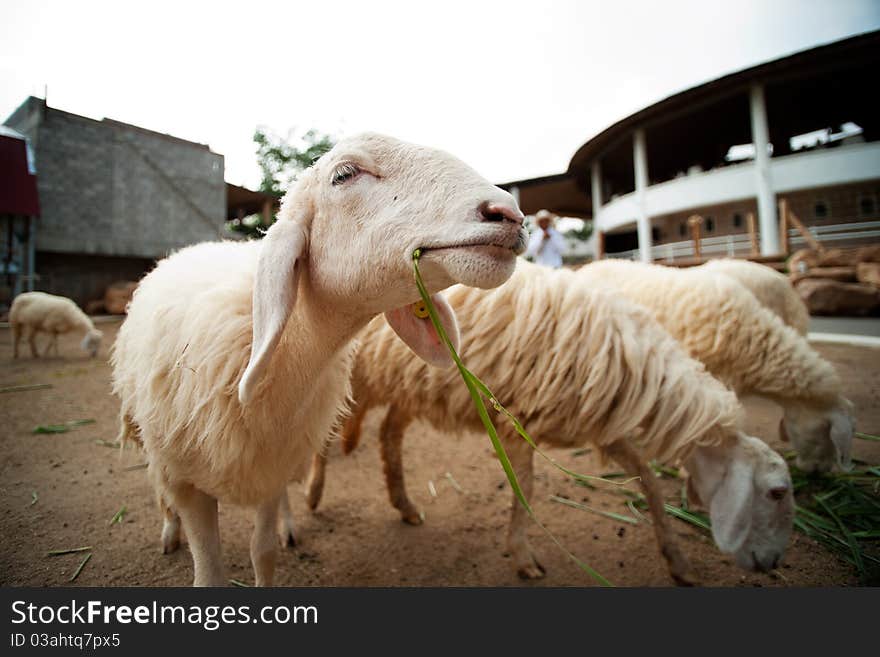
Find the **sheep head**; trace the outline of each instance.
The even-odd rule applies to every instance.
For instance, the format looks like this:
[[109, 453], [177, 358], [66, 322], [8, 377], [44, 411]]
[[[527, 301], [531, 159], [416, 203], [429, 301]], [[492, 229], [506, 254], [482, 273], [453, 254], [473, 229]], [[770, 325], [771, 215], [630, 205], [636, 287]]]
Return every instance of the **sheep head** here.
[[443, 151], [409, 144], [381, 135], [369, 134], [343, 140], [309, 170], [315, 207], [309, 238], [309, 276], [316, 291], [348, 300], [355, 299], [369, 313], [384, 312], [419, 299], [412, 277], [412, 252], [421, 247], [420, 266], [425, 284], [433, 292], [457, 283], [484, 288], [497, 287], [513, 274], [515, 255], [524, 251], [526, 236], [522, 226], [523, 217], [511, 195], [490, 183], [462, 162]]
[[80, 346], [82, 350], [88, 352], [93, 359], [96, 355], [103, 337], [103, 332], [96, 329], [89, 329], [86, 333], [81, 342]]
[[[249, 400], [280, 338], [287, 320], [294, 308], [301, 275], [306, 277], [310, 300], [352, 318], [353, 325], [383, 312], [400, 337], [427, 362], [444, 365], [450, 362], [429, 320], [413, 321], [408, 306], [419, 299], [412, 271], [412, 253], [421, 248], [421, 273], [427, 289], [434, 293], [456, 283], [489, 289], [504, 283], [513, 272], [517, 255], [525, 249], [526, 235], [522, 225], [523, 216], [511, 195], [485, 180], [468, 166], [444, 152], [372, 133], [344, 139], [306, 171], [284, 199], [279, 219], [266, 233], [258, 259], [253, 310], [253, 343], [250, 361], [238, 388], [241, 402]], [[458, 340], [454, 314], [438, 295], [434, 299], [451, 339]]]
[[766, 571], [776, 567], [789, 541], [794, 517], [794, 503], [792, 482], [784, 459], [759, 439], [738, 432], [735, 441], [721, 446], [697, 448], [686, 464], [691, 476], [688, 482], [688, 490], [694, 501], [709, 508], [713, 537], [720, 551], [734, 555], [738, 564], [745, 569]]
[[806, 472], [828, 472], [836, 468], [848, 471], [851, 467], [851, 447], [855, 426], [852, 402], [840, 396], [835, 402], [825, 407], [815, 407], [809, 404], [787, 404], [780, 426], [780, 435], [783, 440], [790, 440], [797, 451], [796, 466]]

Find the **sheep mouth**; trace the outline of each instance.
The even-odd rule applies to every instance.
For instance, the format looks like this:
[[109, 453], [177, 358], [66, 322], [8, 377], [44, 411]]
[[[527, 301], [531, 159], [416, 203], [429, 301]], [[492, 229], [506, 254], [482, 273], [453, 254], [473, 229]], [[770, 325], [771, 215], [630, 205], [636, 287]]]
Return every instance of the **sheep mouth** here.
[[755, 551], [751, 551], [752, 566], [752, 570], [756, 572], [760, 572], [764, 573], [769, 572], [776, 568], [779, 562], [780, 558], [778, 555], [773, 557], [771, 562], [767, 562], [766, 560], [762, 561], [758, 556]]
[[477, 240], [445, 245], [428, 246], [421, 249], [423, 253], [456, 250], [472, 250], [481, 251], [488, 254], [506, 257], [513, 253], [514, 256], [522, 254], [525, 250], [525, 239], [523, 235], [517, 235], [515, 239], [506, 241], [498, 240]]

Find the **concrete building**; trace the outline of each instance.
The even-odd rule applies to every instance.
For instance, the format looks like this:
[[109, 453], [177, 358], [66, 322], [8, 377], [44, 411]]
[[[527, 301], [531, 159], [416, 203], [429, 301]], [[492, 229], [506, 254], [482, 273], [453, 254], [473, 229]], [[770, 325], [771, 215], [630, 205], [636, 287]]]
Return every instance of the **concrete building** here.
[[564, 174], [502, 184], [516, 196], [526, 214], [545, 207], [562, 215], [593, 219], [599, 252], [649, 261], [692, 262], [704, 257], [732, 255], [779, 260], [814, 237], [833, 247], [878, 240], [880, 233], [880, 123], [875, 101], [876, 76], [880, 66], [880, 32], [872, 32], [801, 52], [719, 78], [671, 96], [615, 123], [580, 146]]
[[138, 280], [159, 259], [171, 251], [193, 243], [229, 235], [223, 228], [227, 212], [223, 156], [211, 151], [210, 147], [109, 119], [98, 121], [46, 106], [44, 101], [30, 96], [4, 123], [27, 137], [35, 154], [40, 210], [34, 234], [36, 275], [35, 289], [68, 296], [83, 306], [90, 300], [101, 298], [107, 285], [118, 280]]

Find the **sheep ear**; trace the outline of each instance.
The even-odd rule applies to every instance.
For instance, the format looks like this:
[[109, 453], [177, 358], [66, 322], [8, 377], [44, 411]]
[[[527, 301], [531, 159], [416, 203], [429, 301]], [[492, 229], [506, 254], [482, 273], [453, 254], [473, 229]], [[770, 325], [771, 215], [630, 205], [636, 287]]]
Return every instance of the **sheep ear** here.
[[838, 464], [842, 469], [847, 471], [852, 469], [851, 453], [851, 447], [854, 430], [853, 421], [849, 415], [841, 411], [835, 411], [832, 416], [830, 430], [830, 438], [836, 451], [837, 460]]
[[[407, 344], [414, 353], [431, 365], [443, 368], [451, 366], [453, 361], [447, 347], [438, 334], [428, 316], [422, 317], [416, 315], [414, 307], [418, 304], [410, 304], [385, 313], [386, 320], [403, 342]], [[441, 324], [457, 352], [460, 342], [460, 333], [454, 310], [440, 293], [431, 295], [431, 299], [436, 309]]]
[[753, 488], [753, 467], [750, 462], [735, 458], [728, 467], [722, 482], [713, 495], [710, 505], [710, 513], [713, 537], [720, 550], [726, 553], [734, 553], [741, 547], [747, 537], [751, 527]]
[[251, 401], [270, 361], [296, 300], [298, 281], [303, 264], [299, 262], [306, 248], [310, 209], [303, 208], [300, 212], [294, 211], [292, 218], [282, 218], [270, 227], [262, 241], [255, 274], [253, 294], [253, 337], [249, 362], [239, 383], [238, 394], [240, 403], [245, 404]]

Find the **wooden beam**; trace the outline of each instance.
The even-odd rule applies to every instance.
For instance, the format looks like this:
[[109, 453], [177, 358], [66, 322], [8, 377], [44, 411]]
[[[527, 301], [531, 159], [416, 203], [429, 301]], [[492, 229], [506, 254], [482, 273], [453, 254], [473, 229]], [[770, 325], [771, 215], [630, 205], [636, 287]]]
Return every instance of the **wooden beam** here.
[[701, 227], [704, 219], [699, 215], [691, 215], [687, 221], [691, 229], [691, 233], [694, 246], [694, 256], [697, 260], [701, 258]]
[[788, 228], [789, 211], [787, 199], [782, 198], [779, 202], [779, 219], [780, 245], [781, 253], [786, 257], [789, 253], [789, 248], [790, 246]]
[[747, 214], [747, 224], [750, 240], [751, 247], [750, 252], [751, 256], [756, 256], [760, 254], [756, 225], [755, 215], [752, 211]]
[[601, 231], [597, 231], [597, 248], [596, 259], [600, 260], [605, 258], [605, 235], [604, 231], [599, 230]]
[[824, 247], [803, 224], [793, 211], [788, 211], [788, 219], [802, 235], [810, 247], [812, 249], [821, 252], [825, 251]]

